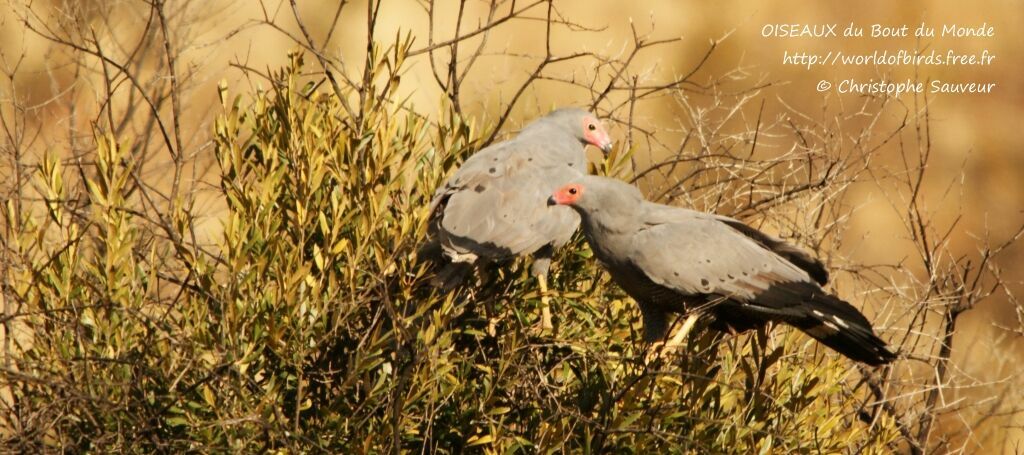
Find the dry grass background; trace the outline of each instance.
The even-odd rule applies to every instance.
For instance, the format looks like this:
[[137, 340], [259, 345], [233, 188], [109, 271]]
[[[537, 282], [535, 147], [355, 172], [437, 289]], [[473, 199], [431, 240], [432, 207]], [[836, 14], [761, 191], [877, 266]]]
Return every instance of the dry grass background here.
[[[841, 134], [869, 129], [879, 135], [898, 130], [906, 112], [922, 108], [910, 98], [890, 102], [878, 116], [855, 114], [867, 103], [862, 95], [819, 94], [813, 87], [821, 79], [909, 78], [997, 82], [995, 94], [941, 95], [927, 98], [931, 155], [926, 179], [922, 182], [920, 204], [937, 227], [957, 223], [948, 240], [950, 256], [976, 254], [982, 236], [998, 241], [1012, 237], [1024, 221], [1024, 83], [1024, 10], [1011, 1], [957, 2], [779, 2], [733, 1], [713, 2], [656, 0], [631, 2], [558, 1], [554, 5], [565, 18], [591, 29], [556, 28], [550, 42], [552, 55], [586, 51], [610, 59], [629, 58], [636, 32], [653, 40], [681, 37], [679, 41], [641, 50], [629, 64], [638, 85], [664, 83], [699, 66], [713, 40], [719, 43], [693, 79], [698, 85], [682, 96], [671, 92], [630, 105], [628, 92], [613, 92], [601, 107], [616, 106], [614, 115], [654, 134], [632, 137], [639, 169], [671, 157], [676, 145], [684, 141], [696, 114], [726, 130], [744, 131], [757, 123], [767, 125], [757, 140], [758, 154], [781, 154], [793, 147], [793, 136], [786, 134], [787, 117], [797, 116], [835, 128]], [[53, 149], [69, 157], [91, 148], [92, 122], [104, 116], [104, 74], [101, 65], [79, 66], [66, 46], [44, 39], [25, 25], [51, 24], [57, 32], [84, 10], [95, 38], [115, 55], [128, 54], [147, 22], [148, 6], [138, 1], [81, 1], [76, 9], [45, 1], [0, 6], [0, 68], [11, 77], [0, 80], [0, 110], [27, 132], [24, 150], [32, 157]], [[187, 82], [180, 103], [181, 148], [198, 164], [184, 169], [183, 179], [196, 189], [200, 244], [221, 234], [223, 203], [204, 195], [217, 170], [211, 153], [212, 120], [221, 111], [216, 87], [223, 79], [235, 93], [267, 86], [258, 74], [285, 65], [301, 34], [287, 1], [168, 1], [166, 9], [174, 41], [183, 44], [176, 56], [179, 79]], [[1014, 451], [1024, 442], [1021, 362], [1024, 358], [1019, 306], [1002, 290], [962, 315], [950, 359], [962, 381], [942, 392], [940, 401], [951, 410], [976, 400], [985, 404], [1002, 395], [1000, 415], [979, 420], [976, 408], [945, 413], [936, 425], [953, 441], [939, 450], [963, 447], [969, 452]], [[877, 183], [867, 178], [850, 185], [844, 207], [849, 210], [841, 243], [830, 255], [832, 264], [888, 264], [912, 274], [925, 274], [914, 239], [907, 232], [901, 198], [907, 198], [907, 189], [881, 177]], [[484, 125], [500, 116], [545, 51], [545, 4], [487, 34], [486, 48], [460, 87], [461, 110]], [[783, 50], [852, 51], [926, 47], [973, 52], [988, 49], [998, 57], [993, 67], [914, 68], [836, 67], [806, 68], [780, 65]], [[759, 36], [764, 23], [849, 23], [993, 25], [995, 39], [878, 40], [864, 39], [772, 39]], [[597, 73], [597, 88], [605, 85], [611, 67], [572, 61], [553, 65], [515, 102], [506, 131], [552, 106], [590, 103], [594, 92], [564, 83], [567, 78], [586, 84]], [[335, 2], [301, 1], [297, 10], [318, 46], [340, 61], [360, 62], [366, 49], [366, 4], [354, 1], [342, 11], [329, 43], [320, 42], [334, 23]], [[432, 27], [420, 1], [384, 1], [374, 36], [388, 44], [407, 32], [415, 38], [413, 50], [427, 45], [431, 27], [438, 42], [454, 36], [459, 2], [439, 2]], [[438, 85], [426, 54], [410, 58], [399, 92], [418, 113], [433, 117], [445, 95]], [[880, 173], [903, 170], [901, 149], [914, 141], [914, 128], [906, 128], [870, 158]], [[1020, 291], [1024, 275], [1024, 248], [1017, 242], [994, 260], [1010, 290]], [[159, 188], [171, 188], [170, 162], [148, 161], [142, 172]], [[467, 2], [461, 30], [471, 30], [487, 19], [488, 2]], [[151, 134], [151, 126], [142, 117], [129, 119], [121, 135]], [[672, 184], [672, 176], [653, 176], [641, 184], [654, 194]], [[166, 84], [167, 75], [142, 65], [143, 84]], [[703, 109], [726, 97], [737, 104], [735, 111]], [[140, 49], [160, 59], [159, 41], [152, 41]], [[613, 124], [612, 135], [625, 142], [629, 128]], [[686, 193], [669, 193], [676, 203], [688, 203]], [[482, 36], [465, 41], [465, 50], [480, 45]], [[930, 375], [908, 366], [901, 375]], [[435, 62], [447, 62], [447, 50], [440, 49]], [[160, 111], [170, 117], [173, 108], [169, 102]], [[12, 109], [12, 99], [27, 110]], [[854, 286], [840, 281], [839, 290]], [[920, 329], [939, 330], [934, 323]], [[158, 140], [143, 147], [159, 148]]]

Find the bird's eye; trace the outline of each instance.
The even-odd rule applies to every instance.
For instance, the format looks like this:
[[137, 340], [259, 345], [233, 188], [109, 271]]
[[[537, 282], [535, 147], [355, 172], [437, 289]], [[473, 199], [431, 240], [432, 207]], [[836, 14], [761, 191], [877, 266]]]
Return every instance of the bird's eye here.
[[578, 192], [576, 188], [571, 188], [567, 191], [572, 195], [576, 195]]
[[588, 130], [593, 131], [597, 129], [596, 125], [592, 123], [587, 126]]

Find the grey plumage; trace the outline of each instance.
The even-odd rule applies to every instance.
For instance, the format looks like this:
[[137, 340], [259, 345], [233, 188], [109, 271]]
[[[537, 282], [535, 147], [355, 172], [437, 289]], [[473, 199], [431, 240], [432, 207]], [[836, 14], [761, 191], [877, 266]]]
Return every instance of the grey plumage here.
[[431, 203], [430, 229], [428, 246], [440, 251], [445, 266], [436, 274], [435, 285], [451, 287], [471, 268], [465, 265], [499, 261], [525, 255], [534, 255], [533, 275], [546, 276], [553, 251], [568, 242], [579, 225], [579, 216], [568, 207], [551, 207], [546, 204], [547, 198], [558, 186], [586, 174], [585, 144], [592, 144], [607, 152], [612, 142], [595, 116], [581, 109], [568, 108], [557, 110], [533, 122], [512, 139], [488, 147], [471, 156], [436, 192]]
[[703, 308], [713, 317], [712, 327], [729, 331], [741, 331], [760, 326], [770, 321], [786, 322], [852, 359], [874, 365], [887, 363], [895, 357], [873, 332], [870, 323], [856, 308], [823, 290], [819, 285], [827, 283], [828, 273], [820, 262], [800, 250], [731, 218], [653, 203], [645, 201], [636, 187], [616, 180], [586, 175], [553, 194], [551, 203], [572, 206], [582, 217], [583, 230], [595, 254], [609, 270], [614, 280], [638, 302], [643, 316], [645, 339], [653, 341], [666, 336], [668, 314]]

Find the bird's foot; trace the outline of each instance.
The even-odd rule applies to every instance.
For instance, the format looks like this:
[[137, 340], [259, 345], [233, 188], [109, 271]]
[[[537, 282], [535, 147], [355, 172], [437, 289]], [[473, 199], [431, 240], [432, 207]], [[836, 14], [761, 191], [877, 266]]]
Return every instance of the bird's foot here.
[[498, 318], [489, 318], [487, 327], [486, 328], [486, 332], [489, 336], [493, 337], [497, 336], [498, 330], [497, 331], [499, 320]]

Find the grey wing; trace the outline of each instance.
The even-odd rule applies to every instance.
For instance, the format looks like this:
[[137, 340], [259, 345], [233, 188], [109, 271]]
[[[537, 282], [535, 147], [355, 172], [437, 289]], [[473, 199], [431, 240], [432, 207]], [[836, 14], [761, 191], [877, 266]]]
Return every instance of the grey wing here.
[[874, 333], [870, 323], [860, 311], [848, 303], [823, 291], [804, 267], [792, 262], [786, 248], [781, 254], [770, 246], [773, 239], [744, 225], [746, 230], [734, 227], [735, 220], [679, 209], [663, 209], [677, 212], [669, 215], [659, 214], [653, 218], [665, 222], [647, 225], [634, 236], [632, 257], [636, 265], [654, 282], [683, 294], [710, 297], [719, 303], [713, 309], [714, 318], [726, 326], [744, 329], [759, 325], [760, 321], [779, 320], [789, 323], [826, 345], [853, 359], [873, 365], [888, 363], [896, 357]]
[[656, 283], [684, 294], [714, 294], [740, 300], [752, 300], [775, 283], [809, 281], [808, 274], [781, 256], [765, 248], [761, 244], [709, 215], [677, 208], [657, 208], [670, 213], [657, 213], [633, 236], [631, 257], [634, 264]]
[[[806, 280], [806, 274], [745, 236], [703, 213], [660, 206], [649, 206], [653, 213], [646, 219], [643, 227], [631, 237], [628, 256], [636, 275], [626, 278], [631, 282], [623, 286], [631, 288], [639, 303], [644, 319], [644, 337], [648, 342], [663, 338], [667, 330], [667, 313], [698, 308], [690, 305], [716, 305], [712, 325], [729, 330], [742, 330], [759, 324], [763, 320], [782, 316], [769, 307], [759, 311], [730, 311], [737, 302], [753, 302], [780, 281]], [[729, 311], [726, 317], [719, 317], [722, 310]]]
[[442, 246], [453, 260], [474, 261], [478, 256], [496, 260], [531, 253], [549, 244], [559, 246], [567, 242], [579, 224], [579, 216], [568, 207], [547, 205], [547, 199], [556, 188], [580, 175], [575, 169], [556, 167], [539, 167], [532, 165], [528, 156], [511, 156], [496, 160], [490, 156], [482, 156], [478, 162], [466, 164], [452, 179], [441, 194], [434, 211], [438, 217], [436, 224]]
[[506, 165], [513, 147], [510, 142], [502, 142], [486, 148], [478, 152], [465, 161], [448, 180], [435, 191], [429, 208], [432, 217], [438, 217], [443, 214], [443, 210], [439, 211], [451, 195], [460, 191], [478, 180], [498, 177], [505, 174]]
[[760, 231], [738, 220], [728, 217], [717, 215], [711, 215], [716, 219], [745, 235], [803, 270], [820, 285], [826, 285], [829, 279], [829, 274], [823, 263], [803, 250], [791, 245], [780, 239]]

